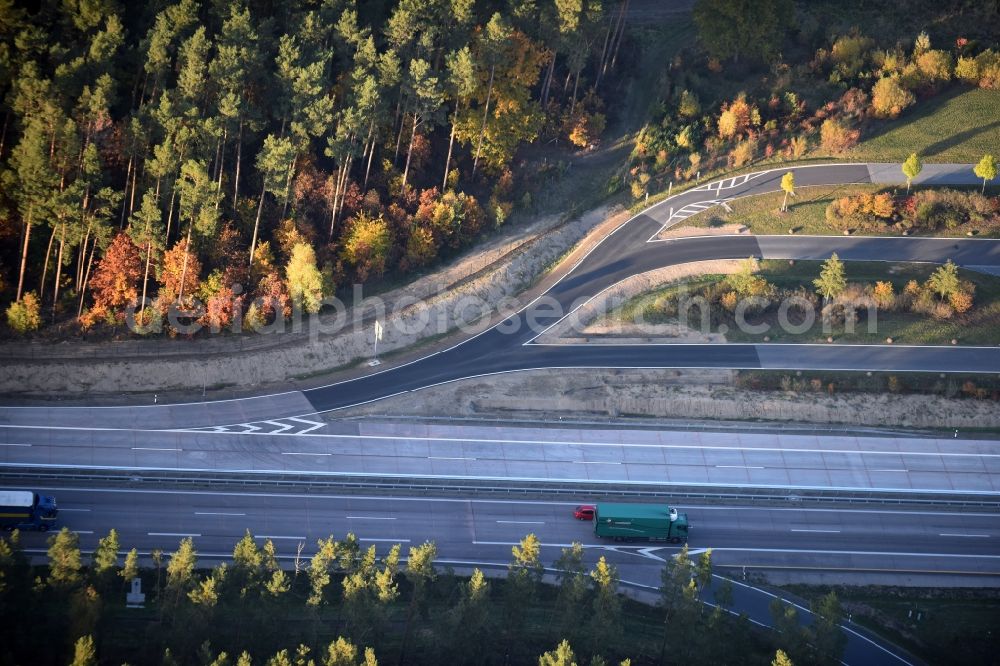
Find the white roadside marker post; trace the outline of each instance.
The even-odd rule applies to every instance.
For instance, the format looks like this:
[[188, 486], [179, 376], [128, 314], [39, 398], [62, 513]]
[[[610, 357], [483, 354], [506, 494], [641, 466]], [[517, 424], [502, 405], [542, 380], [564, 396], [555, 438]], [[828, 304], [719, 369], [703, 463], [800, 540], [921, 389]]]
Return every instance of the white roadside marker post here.
[[373, 358], [369, 362], [369, 366], [374, 367], [380, 365], [380, 361], [377, 354], [378, 342], [382, 339], [383, 333], [383, 328], [380, 321], [376, 320], [374, 327], [374, 337]]
[[380, 362], [377, 356], [377, 347], [378, 343], [382, 338], [383, 332], [383, 328], [380, 322], [376, 320], [374, 329], [375, 335], [373, 354], [373, 358], [368, 364], [371, 368], [380, 365]]

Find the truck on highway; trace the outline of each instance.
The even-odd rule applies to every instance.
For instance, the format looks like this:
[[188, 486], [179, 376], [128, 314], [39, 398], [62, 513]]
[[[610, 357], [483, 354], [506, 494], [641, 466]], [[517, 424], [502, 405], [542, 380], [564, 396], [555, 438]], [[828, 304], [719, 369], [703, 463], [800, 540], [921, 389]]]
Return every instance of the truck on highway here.
[[16, 530], [28, 530], [47, 531], [55, 527], [58, 511], [55, 498], [51, 496], [44, 496], [32, 491], [0, 489], [0, 528], [9, 531]]
[[594, 513], [594, 530], [597, 537], [614, 539], [616, 541], [667, 541], [673, 543], [687, 542], [689, 527], [687, 514], [680, 513], [674, 508], [661, 504], [597, 503]]

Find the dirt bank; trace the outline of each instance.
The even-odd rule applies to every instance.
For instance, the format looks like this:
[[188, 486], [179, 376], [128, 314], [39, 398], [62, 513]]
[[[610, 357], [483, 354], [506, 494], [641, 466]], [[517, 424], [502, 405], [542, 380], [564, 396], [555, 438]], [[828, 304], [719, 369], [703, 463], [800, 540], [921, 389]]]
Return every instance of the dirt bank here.
[[1000, 428], [1000, 413], [992, 401], [944, 399], [938, 396], [854, 394], [827, 395], [771, 391], [750, 391], [732, 387], [730, 371], [715, 371], [563, 369], [556, 373], [548, 371], [527, 371], [470, 379], [421, 390], [356, 408], [330, 413], [330, 417], [373, 414], [551, 419], [560, 416], [575, 417], [642, 416], [668, 418], [724, 420], [751, 420], [929, 428]]
[[621, 343], [625, 341], [692, 342], [725, 342], [724, 336], [716, 334], [703, 335], [689, 328], [675, 324], [664, 324], [656, 325], [623, 321], [613, 316], [615, 310], [634, 297], [693, 276], [708, 274], [728, 274], [738, 272], [743, 260], [708, 260], [687, 263], [658, 269], [630, 277], [602, 291], [538, 337], [538, 343], [552, 344], [588, 342], [599, 343]]
[[[261, 335], [201, 340], [140, 340], [125, 345], [95, 344], [31, 345], [28, 349], [5, 348], [0, 392], [24, 397], [33, 395], [116, 394], [162, 392], [234, 387], [245, 390], [313, 376], [355, 364], [372, 353], [374, 309], [353, 307], [343, 315], [347, 324], [335, 333], [333, 317], [329, 315]], [[529, 297], [560, 275], [557, 270], [532, 288], [540, 276], [562, 258], [567, 259], [558, 270], [563, 270], [628, 217], [606, 206], [591, 211], [564, 225], [548, 218], [525, 230], [519, 237], [496, 243], [410, 285], [379, 296], [384, 307], [384, 337], [378, 347], [383, 354], [446, 337], [461, 327], [473, 332], [480, 329], [473, 322], [487, 323], [501, 305], [516, 307], [515, 296]]]

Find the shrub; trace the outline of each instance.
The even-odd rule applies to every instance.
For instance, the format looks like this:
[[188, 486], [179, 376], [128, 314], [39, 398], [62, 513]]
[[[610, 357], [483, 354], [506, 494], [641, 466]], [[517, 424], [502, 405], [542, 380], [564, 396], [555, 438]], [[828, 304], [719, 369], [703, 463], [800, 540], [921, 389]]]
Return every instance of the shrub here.
[[730, 153], [730, 161], [732, 165], [737, 168], [741, 167], [753, 161], [757, 148], [757, 139], [749, 138], [738, 143]]
[[736, 291], [730, 291], [725, 293], [724, 293], [720, 299], [720, 303], [728, 312], [734, 312], [739, 300]]
[[808, 151], [808, 139], [804, 136], [796, 136], [791, 139], [789, 146], [789, 153], [794, 158], [800, 158]]
[[887, 281], [878, 281], [873, 288], [873, 296], [877, 304], [880, 309], [891, 309], [895, 303], [895, 296], [892, 283]]
[[933, 82], [950, 80], [954, 70], [954, 63], [950, 54], [944, 51], [938, 50], [929, 50], [916, 57], [916, 64], [918, 69], [925, 79]]
[[915, 102], [915, 97], [911, 92], [902, 87], [897, 77], [886, 77], [880, 79], [873, 88], [872, 95], [872, 105], [875, 115], [883, 117], [896, 117], [905, 109]]
[[679, 115], [685, 118], [696, 118], [701, 112], [701, 105], [696, 95], [688, 90], [684, 90], [681, 94], [678, 110]]
[[855, 34], [840, 37], [833, 43], [830, 53], [830, 59], [835, 65], [835, 72], [839, 75], [838, 79], [849, 78], [857, 75], [864, 66], [867, 53], [874, 47], [874, 41], [870, 38]]
[[978, 85], [980, 76], [978, 66], [975, 58], [967, 57], [960, 57], [955, 67], [955, 77], [970, 85]]
[[33, 292], [28, 292], [22, 296], [22, 300], [12, 302], [6, 311], [7, 322], [9, 327], [19, 334], [24, 334], [38, 329], [41, 325], [40, 308], [40, 303]]
[[821, 128], [821, 144], [824, 150], [836, 153], [845, 151], [855, 145], [858, 141], [860, 135], [860, 131], [849, 127], [844, 123], [833, 118], [829, 118], [823, 121]]
[[964, 291], [959, 291], [949, 295], [949, 303], [956, 313], [964, 313], [971, 309], [973, 302], [972, 294]]

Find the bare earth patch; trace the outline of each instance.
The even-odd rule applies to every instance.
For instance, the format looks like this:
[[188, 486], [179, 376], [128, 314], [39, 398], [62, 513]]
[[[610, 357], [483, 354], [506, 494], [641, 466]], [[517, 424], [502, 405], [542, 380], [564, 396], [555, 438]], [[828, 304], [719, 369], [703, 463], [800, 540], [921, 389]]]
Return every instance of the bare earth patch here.
[[657, 236], [658, 239], [662, 239], [679, 238], [697, 236], [713, 236], [718, 235], [751, 234], [750, 230], [745, 226], [741, 224], [723, 224], [719, 226], [704, 227], [700, 226], [673, 226], [660, 231]]
[[730, 370], [639, 370], [561, 369], [558, 373], [544, 370], [515, 372], [465, 380], [421, 390], [363, 406], [331, 413], [336, 418], [361, 415], [402, 415], [552, 419], [560, 415], [572, 418], [634, 416], [677, 419], [743, 420], [927, 428], [1000, 428], [1000, 412], [993, 401], [949, 399], [930, 395], [822, 394], [745, 390], [732, 387]]
[[[195, 390], [200, 394], [203, 387], [238, 387], [244, 390], [317, 375], [352, 365], [372, 355], [374, 310], [354, 307], [346, 312], [347, 325], [334, 334], [331, 315], [320, 316], [320, 326], [305, 325], [268, 335], [220, 336], [203, 340], [137, 340], [124, 343], [24, 344], [8, 345], [2, 350], [4, 371], [0, 376], [0, 392], [19, 396], [65, 394], [117, 394]], [[537, 285], [538, 278], [563, 258], [567, 267], [628, 218], [628, 214], [604, 205], [560, 226], [554, 218], [546, 218], [510, 238], [499, 240], [405, 287], [380, 295], [385, 305], [384, 336], [379, 345], [380, 353], [390, 353], [455, 332], [461, 324], [476, 332], [490, 323], [499, 304], [519, 297], [528, 299], [558, 275], [561, 267]], [[487, 303], [493, 310], [484, 312], [473, 305]]]

